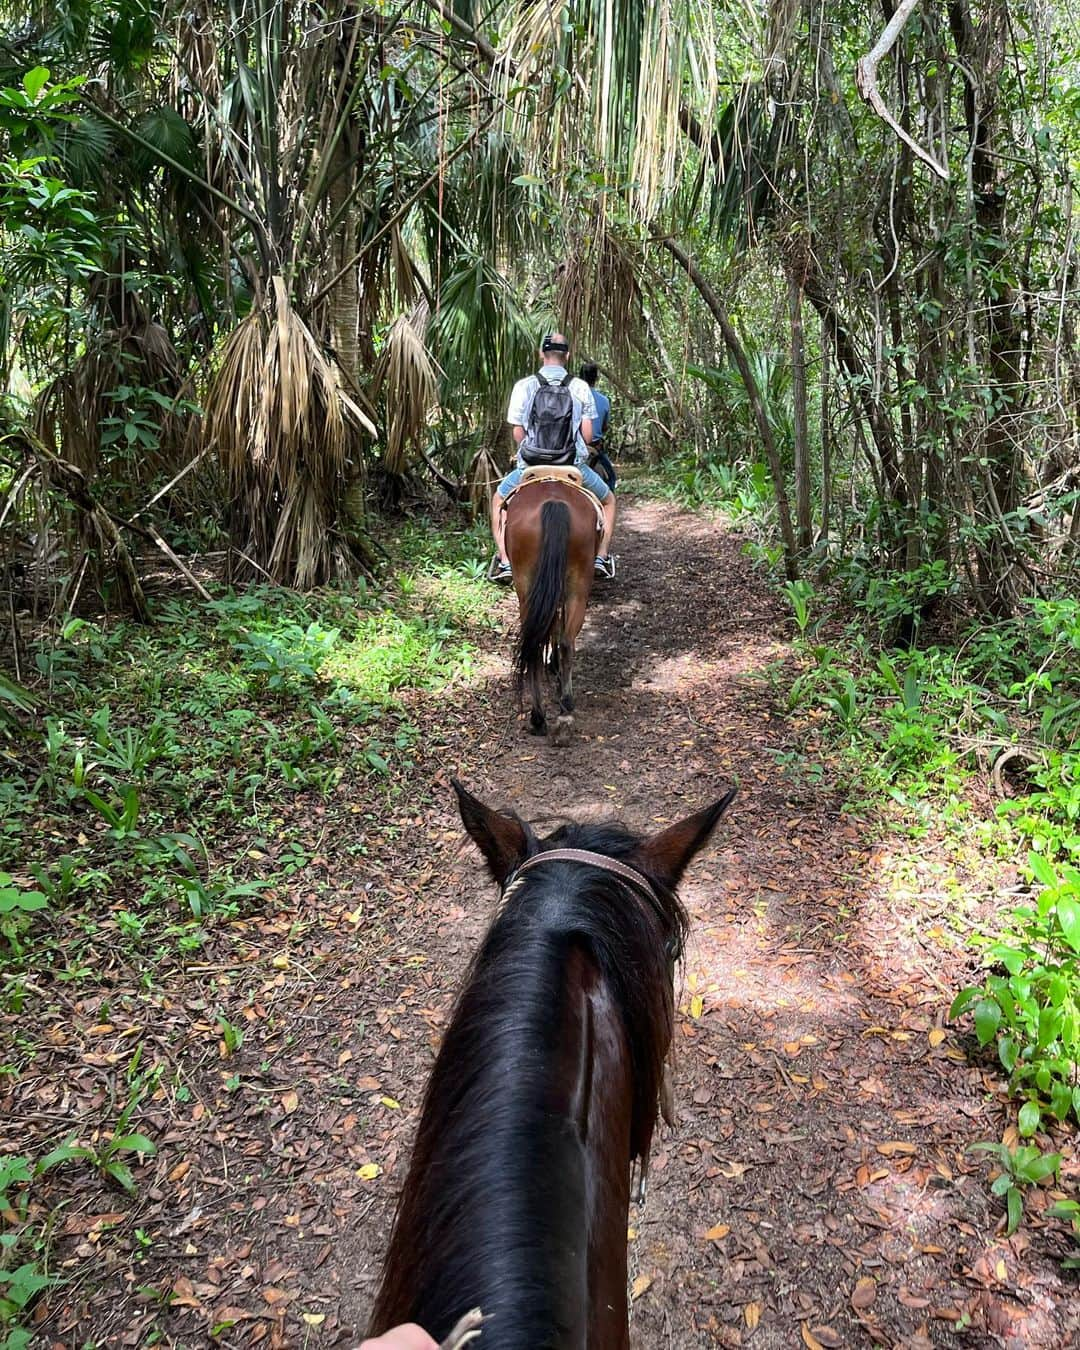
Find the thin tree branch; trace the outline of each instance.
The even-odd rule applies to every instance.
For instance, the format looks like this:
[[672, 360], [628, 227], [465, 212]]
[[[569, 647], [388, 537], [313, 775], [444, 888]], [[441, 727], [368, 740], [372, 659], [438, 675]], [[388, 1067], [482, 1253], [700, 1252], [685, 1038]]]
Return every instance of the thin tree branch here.
[[442, 20], [450, 25], [453, 30], [474, 46], [479, 55], [490, 65], [494, 67], [501, 62], [507, 62], [509, 58], [495, 49], [486, 38], [442, 0], [426, 0], [428, 7], [438, 13]]
[[920, 147], [895, 119], [885, 104], [877, 84], [877, 72], [880, 62], [895, 44], [907, 22], [919, 5], [920, 0], [902, 0], [872, 50], [858, 61], [855, 72], [856, 86], [861, 96], [909, 149], [944, 181], [949, 181], [949, 170], [927, 151]]

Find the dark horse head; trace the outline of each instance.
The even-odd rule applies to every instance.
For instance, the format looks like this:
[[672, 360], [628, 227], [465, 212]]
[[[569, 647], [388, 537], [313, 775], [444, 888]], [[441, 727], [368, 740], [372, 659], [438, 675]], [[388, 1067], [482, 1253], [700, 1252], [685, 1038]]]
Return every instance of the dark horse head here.
[[674, 1023], [673, 968], [686, 936], [687, 915], [673, 891], [689, 861], [706, 841], [735, 792], [653, 836], [643, 839], [616, 825], [566, 825], [542, 840], [516, 815], [492, 810], [455, 783], [463, 820], [503, 893], [497, 914], [469, 970], [427, 1088], [410, 1168], [403, 1188], [370, 1329], [375, 1335], [400, 1322], [417, 1321], [437, 1338], [444, 1337], [463, 1312], [477, 1305], [490, 1317], [481, 1336], [485, 1350], [621, 1350], [628, 1345], [625, 1236], [632, 1162], [648, 1159]]

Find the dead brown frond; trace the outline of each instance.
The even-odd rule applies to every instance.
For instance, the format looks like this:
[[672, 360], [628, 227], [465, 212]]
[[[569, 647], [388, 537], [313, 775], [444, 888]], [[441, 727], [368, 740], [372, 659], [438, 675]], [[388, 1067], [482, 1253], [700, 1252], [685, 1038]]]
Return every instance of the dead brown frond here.
[[131, 484], [139, 484], [156, 473], [175, 465], [185, 430], [185, 419], [179, 414], [162, 409], [158, 403], [145, 404], [145, 395], [137, 392], [125, 399], [113, 397], [123, 387], [177, 399], [183, 382], [180, 360], [164, 327], [135, 313], [124, 327], [102, 329], [68, 368], [48, 383], [38, 397], [34, 411], [33, 432], [47, 447], [90, 476], [96, 472], [103, 443], [107, 443], [111, 420], [136, 410], [156, 424], [154, 445], [140, 441], [126, 477]]
[[390, 246], [395, 288], [398, 301], [402, 306], [414, 306], [420, 290], [416, 265], [404, 241], [400, 228], [395, 226], [390, 237]]
[[504, 475], [491, 451], [486, 446], [478, 450], [469, 467], [468, 484], [470, 507], [477, 516], [483, 515], [487, 510], [494, 491]]
[[274, 276], [269, 303], [246, 317], [227, 341], [206, 398], [205, 436], [222, 464], [230, 488], [234, 520], [233, 540], [252, 565], [278, 582], [305, 589], [349, 572], [353, 561], [338, 524], [345, 484], [346, 451], [351, 438], [375, 429], [358, 405], [342, 391], [336, 370], [290, 302], [284, 280]]
[[424, 342], [428, 317], [427, 302], [420, 302], [410, 314], [399, 316], [392, 325], [374, 374], [373, 397], [382, 399], [385, 407], [386, 441], [382, 462], [387, 472], [394, 475], [401, 475], [408, 466], [408, 451], [425, 433], [438, 398], [436, 368]]
[[608, 353], [611, 362], [621, 369], [626, 369], [631, 347], [639, 339], [643, 329], [640, 252], [607, 228], [599, 211], [570, 249], [558, 276], [558, 296], [557, 309], [567, 330], [574, 335], [577, 350]]

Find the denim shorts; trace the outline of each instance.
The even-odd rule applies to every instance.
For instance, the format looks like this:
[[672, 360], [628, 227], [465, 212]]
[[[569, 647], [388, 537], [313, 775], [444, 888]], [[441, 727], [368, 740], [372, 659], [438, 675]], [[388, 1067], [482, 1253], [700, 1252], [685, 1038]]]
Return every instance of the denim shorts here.
[[[610, 495], [610, 489], [605, 481], [585, 463], [579, 463], [573, 466], [582, 473], [582, 485], [602, 502]], [[511, 491], [520, 485], [524, 470], [516, 467], [500, 482], [497, 492], [504, 500]]]

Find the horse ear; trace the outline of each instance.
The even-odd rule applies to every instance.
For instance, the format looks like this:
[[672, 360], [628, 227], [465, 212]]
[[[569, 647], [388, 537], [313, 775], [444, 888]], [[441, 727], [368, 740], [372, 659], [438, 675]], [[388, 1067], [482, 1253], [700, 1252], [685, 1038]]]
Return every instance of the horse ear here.
[[719, 800], [645, 840], [635, 851], [635, 855], [642, 863], [644, 870], [656, 877], [665, 885], [671, 888], [676, 886], [690, 861], [706, 842], [721, 816], [736, 795], [737, 788], [732, 788]]
[[451, 778], [451, 783], [457, 795], [460, 813], [466, 830], [480, 850], [495, 881], [501, 886], [528, 854], [528, 835], [523, 822], [515, 815], [495, 811], [468, 792], [458, 780]]

